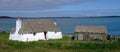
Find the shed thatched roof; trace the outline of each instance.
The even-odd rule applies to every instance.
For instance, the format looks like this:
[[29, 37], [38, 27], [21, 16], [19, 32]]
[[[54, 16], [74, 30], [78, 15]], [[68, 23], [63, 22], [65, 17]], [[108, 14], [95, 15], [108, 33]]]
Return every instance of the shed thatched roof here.
[[23, 33], [32, 33], [37, 32], [35, 33], [40, 32], [44, 32], [51, 31], [60, 32], [60, 29], [56, 26], [52, 20], [44, 19], [27, 19], [29, 20], [24, 20], [22, 23], [22, 24], [21, 28], [19, 32], [20, 34]]
[[75, 32], [83, 32], [96, 33], [107, 33], [106, 27], [104, 26], [76, 26]]

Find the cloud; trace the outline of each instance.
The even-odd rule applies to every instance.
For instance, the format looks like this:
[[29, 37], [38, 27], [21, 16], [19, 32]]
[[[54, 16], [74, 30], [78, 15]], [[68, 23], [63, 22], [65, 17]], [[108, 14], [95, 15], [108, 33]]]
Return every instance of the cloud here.
[[0, 0], [0, 11], [4, 11], [9, 10], [7, 11], [14, 10], [39, 10], [52, 9], [63, 5], [72, 4], [83, 2], [87, 2], [92, 0]]

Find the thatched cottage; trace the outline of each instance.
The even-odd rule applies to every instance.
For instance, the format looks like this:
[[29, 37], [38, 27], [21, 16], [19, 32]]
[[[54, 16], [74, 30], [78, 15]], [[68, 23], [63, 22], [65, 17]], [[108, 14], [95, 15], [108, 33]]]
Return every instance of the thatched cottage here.
[[105, 26], [76, 26], [75, 33], [75, 39], [80, 40], [106, 40], [107, 35], [107, 31]]
[[62, 37], [62, 33], [56, 24], [56, 23], [51, 20], [45, 19], [28, 19], [21, 21], [19, 16], [18, 19], [16, 22], [16, 28], [12, 30], [11, 34], [10, 32], [9, 40], [13, 40], [24, 41], [24, 42], [29, 41], [36, 41], [41, 40], [56, 39], [61, 39]]

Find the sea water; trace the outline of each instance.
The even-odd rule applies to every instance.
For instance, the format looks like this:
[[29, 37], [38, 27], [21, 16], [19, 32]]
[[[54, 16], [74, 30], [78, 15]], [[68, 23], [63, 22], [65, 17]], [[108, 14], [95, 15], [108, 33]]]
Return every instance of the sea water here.
[[[107, 17], [109, 18], [105, 17], [106, 18], [48, 18], [54, 20], [60, 28], [63, 33], [74, 33], [75, 29], [76, 26], [79, 25], [85, 25], [85, 26], [87, 25], [90, 26], [88, 25], [93, 26], [106, 26], [107, 28], [107, 33], [113, 35], [120, 35], [120, 18], [116, 18], [112, 17], [112, 18]], [[0, 30], [4, 30], [11, 31], [12, 28], [16, 28], [15, 27], [16, 22], [15, 24], [16, 20], [16, 19], [0, 19]]]

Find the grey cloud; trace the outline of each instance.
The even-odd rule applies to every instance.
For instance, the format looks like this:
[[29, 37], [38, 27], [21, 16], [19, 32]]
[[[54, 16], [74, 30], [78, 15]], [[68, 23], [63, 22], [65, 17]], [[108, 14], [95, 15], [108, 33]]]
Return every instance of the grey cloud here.
[[11, 10], [42, 10], [55, 8], [59, 6], [65, 5], [68, 4], [73, 4], [81, 2], [87, 2], [92, 0], [0, 0], [0, 11], [4, 10], [2, 11], [6, 10], [10, 11]]

